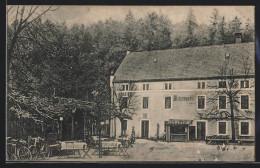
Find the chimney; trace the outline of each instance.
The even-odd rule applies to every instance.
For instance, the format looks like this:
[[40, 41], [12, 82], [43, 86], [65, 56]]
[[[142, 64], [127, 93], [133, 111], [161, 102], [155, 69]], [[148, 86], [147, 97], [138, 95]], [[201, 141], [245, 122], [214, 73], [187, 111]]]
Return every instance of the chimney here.
[[131, 51], [127, 51], [127, 56], [130, 52]]
[[236, 43], [241, 43], [242, 33], [235, 33]]

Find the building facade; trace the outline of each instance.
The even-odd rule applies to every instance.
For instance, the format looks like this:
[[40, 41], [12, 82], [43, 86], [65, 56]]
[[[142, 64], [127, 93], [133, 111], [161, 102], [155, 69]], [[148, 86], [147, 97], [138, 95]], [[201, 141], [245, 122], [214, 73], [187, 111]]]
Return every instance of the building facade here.
[[[239, 43], [227, 45], [200, 47], [154, 51], [138, 52], [128, 53], [115, 74], [111, 76], [110, 83], [112, 92], [110, 97], [115, 104], [123, 103], [122, 109], [126, 109], [131, 107], [132, 112], [130, 118], [120, 121], [116, 116], [111, 122], [111, 136], [120, 136], [122, 133], [130, 136], [134, 127], [136, 137], [143, 138], [154, 138], [166, 135], [166, 141], [182, 141], [205, 140], [206, 136], [215, 135], [227, 135], [231, 136], [232, 131], [230, 115], [231, 109], [230, 98], [228, 93], [234, 93], [233, 99], [237, 100], [233, 104], [235, 129], [236, 137], [241, 136], [254, 136], [255, 132], [255, 96], [254, 73], [254, 43]], [[123, 101], [116, 101], [119, 97], [114, 95], [121, 95], [120, 97]]]

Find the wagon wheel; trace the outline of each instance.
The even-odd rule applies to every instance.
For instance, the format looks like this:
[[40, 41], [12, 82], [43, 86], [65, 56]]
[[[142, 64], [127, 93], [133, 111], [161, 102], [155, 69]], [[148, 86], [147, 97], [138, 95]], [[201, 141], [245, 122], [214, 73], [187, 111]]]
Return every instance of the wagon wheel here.
[[28, 158], [28, 160], [32, 159], [32, 156], [30, 150], [26, 147], [20, 147], [18, 150], [18, 159], [23, 160], [27, 160]]

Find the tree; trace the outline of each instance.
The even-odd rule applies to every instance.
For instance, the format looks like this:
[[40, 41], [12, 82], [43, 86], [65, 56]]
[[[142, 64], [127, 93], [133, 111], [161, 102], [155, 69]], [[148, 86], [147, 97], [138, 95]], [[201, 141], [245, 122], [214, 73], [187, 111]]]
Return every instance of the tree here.
[[216, 9], [215, 8], [212, 14], [210, 22], [210, 26], [208, 27], [209, 35], [209, 44], [211, 45], [216, 44], [216, 38], [218, 26], [219, 18], [218, 10]]
[[225, 44], [226, 40], [226, 26], [225, 17], [223, 16], [220, 21], [218, 25], [217, 24], [218, 29], [217, 27], [216, 38], [216, 44]]
[[253, 42], [254, 40], [254, 31], [252, 23], [250, 19], [248, 18], [245, 24], [244, 33], [243, 31], [242, 41], [245, 42]]
[[187, 28], [186, 29], [184, 41], [183, 47], [193, 47], [198, 45], [198, 41], [197, 37], [195, 33], [195, 30], [198, 26], [195, 15], [194, 16], [193, 11], [191, 7], [190, 9], [187, 17], [186, 24]]
[[235, 33], [241, 33], [242, 28], [241, 27], [242, 23], [238, 17], [236, 16], [228, 25], [228, 30], [226, 36], [226, 43], [230, 44], [231, 43], [235, 43]]
[[136, 85], [132, 84], [130, 84], [129, 89], [129, 91], [124, 92], [123, 88], [112, 88], [113, 90], [113, 99], [114, 101], [112, 102], [113, 112], [112, 116], [119, 118], [121, 125], [121, 136], [124, 136], [125, 134], [124, 129], [123, 131], [124, 120], [127, 119], [132, 119], [133, 115], [135, 115], [135, 112], [137, 108], [137, 101], [135, 92], [136, 88]]
[[[230, 66], [229, 61], [228, 59], [227, 61], [225, 61], [224, 65], [220, 67], [219, 72], [220, 70], [221, 81], [226, 83], [224, 87], [223, 88], [218, 90], [215, 94], [208, 96], [208, 102], [211, 106], [211, 110], [207, 113], [205, 114], [201, 114], [201, 118], [221, 120], [224, 119], [230, 119], [231, 123], [232, 137], [232, 142], [235, 142], [236, 134], [235, 120], [240, 119], [254, 119], [253, 112], [250, 110], [242, 110], [239, 108], [239, 104], [241, 104], [240, 98], [239, 94], [243, 93], [243, 91], [239, 84], [239, 80], [238, 80], [237, 76], [240, 76], [237, 69], [232, 66]], [[249, 57], [248, 55], [247, 57], [243, 59], [243, 67], [244, 75], [242, 75], [243, 78], [240, 80], [244, 81], [250, 78], [250, 71], [252, 71], [252, 62]], [[226, 106], [226, 110], [222, 110], [220, 111], [217, 105], [217, 101], [219, 101], [219, 96], [226, 96], [227, 98], [227, 104], [229, 104], [229, 111], [227, 107]], [[251, 82], [251, 86], [248, 86], [249, 88], [254, 87], [254, 82]], [[216, 86], [212, 86], [212, 88], [219, 88]]]

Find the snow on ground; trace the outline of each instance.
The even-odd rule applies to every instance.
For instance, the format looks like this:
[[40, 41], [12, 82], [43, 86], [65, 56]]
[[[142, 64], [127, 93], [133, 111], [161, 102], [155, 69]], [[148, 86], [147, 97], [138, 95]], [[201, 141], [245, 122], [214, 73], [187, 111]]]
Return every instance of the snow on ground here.
[[73, 162], [77, 161], [90, 162], [96, 162], [119, 161], [123, 162], [128, 161], [185, 161], [229, 161], [254, 161], [254, 145], [237, 145], [235, 149], [233, 145], [226, 145], [226, 151], [218, 150], [217, 151], [217, 147], [223, 145], [207, 145], [204, 141], [198, 142], [157, 142], [149, 140], [137, 139], [135, 145], [134, 143], [133, 148], [128, 148], [127, 152], [129, 153], [129, 157], [121, 156], [103, 156], [102, 158], [98, 158], [98, 155], [91, 155], [91, 159], [87, 157], [83, 159], [81, 158], [62, 158], [52, 157], [44, 161], [68, 161]]

